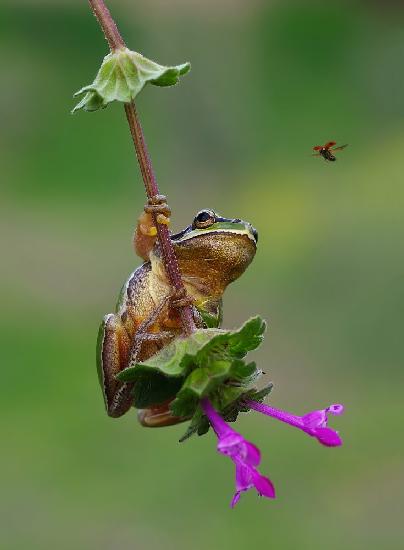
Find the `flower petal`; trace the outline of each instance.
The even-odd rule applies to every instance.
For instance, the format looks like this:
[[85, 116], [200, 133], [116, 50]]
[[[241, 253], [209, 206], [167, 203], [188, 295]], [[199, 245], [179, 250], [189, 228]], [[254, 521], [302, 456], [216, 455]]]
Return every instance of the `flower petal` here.
[[235, 460], [236, 470], [236, 491], [239, 492], [248, 490], [254, 486], [253, 480], [252, 469], [237, 459]]
[[326, 410], [316, 410], [318, 411], [313, 411], [301, 417], [304, 426], [308, 428], [318, 428], [327, 426], [327, 419]]
[[233, 432], [218, 440], [217, 449], [220, 453], [231, 457], [232, 458], [237, 457], [242, 454], [246, 454], [244, 447], [245, 440], [241, 435], [236, 432]]
[[260, 450], [253, 444], [252, 443], [245, 440], [244, 444], [245, 450], [245, 457], [244, 459], [245, 463], [250, 465], [251, 466], [257, 466], [260, 464], [261, 456]]
[[322, 444], [329, 447], [333, 447], [342, 445], [342, 440], [338, 433], [330, 428], [326, 427], [324, 428], [319, 428], [315, 429], [311, 435], [317, 438], [318, 441]]
[[275, 489], [272, 483], [269, 478], [261, 475], [258, 471], [254, 471], [252, 474], [254, 485], [256, 489], [260, 496], [264, 496], [268, 498], [275, 498]]
[[344, 406], [341, 404], [332, 404], [334, 405], [330, 405], [326, 410], [328, 412], [329, 412], [334, 415], [339, 415], [343, 413], [344, 411]]
[[240, 491], [237, 491], [234, 495], [230, 505], [232, 509], [236, 505], [240, 498]]
[[275, 498], [275, 489], [270, 479], [262, 475], [252, 466], [247, 465], [238, 460], [235, 460], [236, 468], [236, 493], [233, 499], [232, 503], [234, 502], [233, 506], [239, 500], [241, 492], [246, 491], [254, 486], [260, 496], [264, 496], [268, 498]]

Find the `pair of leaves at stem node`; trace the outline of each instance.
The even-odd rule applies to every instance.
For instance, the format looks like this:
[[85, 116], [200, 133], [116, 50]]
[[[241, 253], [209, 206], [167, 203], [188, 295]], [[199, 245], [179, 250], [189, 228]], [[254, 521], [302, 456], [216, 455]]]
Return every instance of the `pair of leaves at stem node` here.
[[180, 76], [186, 74], [190, 69], [189, 63], [168, 67], [160, 65], [137, 53], [126, 48], [123, 48], [110, 53], [105, 57], [93, 83], [80, 89], [74, 97], [85, 94], [81, 101], [75, 106], [72, 112], [82, 109], [89, 111], [93, 111], [106, 107], [111, 101], [119, 101], [125, 103], [131, 103], [147, 83], [159, 86], [173, 86], [179, 81]]
[[144, 362], [131, 365], [116, 376], [121, 381], [136, 382], [134, 389], [134, 405], [139, 408], [146, 408], [173, 399], [170, 408], [175, 416], [192, 418], [190, 429], [202, 434], [206, 425], [199, 406], [200, 399], [207, 396], [219, 411], [223, 411], [229, 420], [235, 420], [242, 407], [240, 398], [248, 395], [250, 399], [255, 391], [247, 388], [262, 374], [254, 362], [246, 362], [244, 358], [248, 352], [257, 348], [262, 342], [266, 324], [260, 317], [253, 317], [239, 329], [234, 331], [213, 328], [198, 330], [187, 338], [178, 338], [149, 359]]

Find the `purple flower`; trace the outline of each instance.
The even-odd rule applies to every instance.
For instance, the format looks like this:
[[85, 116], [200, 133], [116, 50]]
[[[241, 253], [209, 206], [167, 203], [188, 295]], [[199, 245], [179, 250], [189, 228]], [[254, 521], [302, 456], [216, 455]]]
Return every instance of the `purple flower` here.
[[298, 416], [272, 407], [268, 405], [249, 400], [245, 402], [250, 408], [269, 416], [276, 418], [281, 421], [298, 428], [310, 435], [314, 437], [322, 444], [330, 447], [342, 445], [342, 440], [337, 432], [327, 426], [328, 414], [339, 415], [343, 413], [344, 409], [343, 405], [339, 404], [335, 404], [331, 405], [325, 409], [313, 411], [303, 416]]
[[257, 467], [259, 466], [261, 457], [259, 449], [254, 445], [245, 439], [228, 425], [213, 407], [207, 398], [201, 399], [201, 407], [208, 418], [218, 438], [217, 451], [230, 457], [236, 466], [236, 491], [231, 503], [231, 507], [235, 506], [239, 499], [242, 491], [246, 491], [251, 488], [255, 487], [260, 496], [265, 496], [269, 498], [275, 498], [275, 491], [272, 482], [258, 472]]
[[[218, 438], [217, 451], [230, 457], [236, 466], [236, 491], [231, 503], [232, 508], [239, 501], [241, 492], [255, 487], [259, 495], [269, 498], [275, 498], [275, 491], [271, 481], [260, 474], [257, 468], [259, 466], [261, 457], [259, 449], [230, 427], [213, 407], [206, 397], [201, 402], [201, 407], [208, 418]], [[303, 416], [298, 416], [252, 400], [246, 400], [245, 404], [250, 408], [300, 429], [311, 436], [316, 438], [323, 445], [331, 447], [342, 445], [342, 441], [337, 431], [328, 427], [328, 414], [339, 415], [345, 410], [342, 404], [333, 404], [325, 409], [312, 411]]]

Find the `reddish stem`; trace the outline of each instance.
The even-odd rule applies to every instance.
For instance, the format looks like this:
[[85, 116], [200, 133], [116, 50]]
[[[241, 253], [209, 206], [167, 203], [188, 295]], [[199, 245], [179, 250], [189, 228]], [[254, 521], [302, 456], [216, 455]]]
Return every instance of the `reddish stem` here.
[[[126, 115], [145, 187], [148, 198], [155, 196], [160, 194], [141, 125], [138, 117], [134, 102], [124, 105]], [[163, 259], [168, 278], [172, 286], [179, 295], [185, 291], [178, 264], [170, 237], [168, 226], [157, 223], [156, 216], [153, 215], [155, 224], [157, 228], [159, 242], [162, 252]], [[103, 0], [89, 0], [90, 6], [98, 21], [108, 42], [111, 51], [126, 47], [125, 43], [110, 13]], [[194, 322], [192, 306], [181, 306], [179, 310], [184, 333], [188, 335], [195, 331], [196, 327]]]
[[125, 47], [125, 43], [105, 3], [101, 0], [89, 0], [90, 6], [100, 25], [111, 50], [112, 51]]

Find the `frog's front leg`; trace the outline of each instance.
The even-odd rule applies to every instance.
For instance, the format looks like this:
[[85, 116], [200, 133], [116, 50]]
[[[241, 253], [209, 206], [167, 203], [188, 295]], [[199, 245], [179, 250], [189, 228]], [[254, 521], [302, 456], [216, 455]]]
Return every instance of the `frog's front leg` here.
[[[149, 199], [144, 208], [144, 212], [140, 215], [134, 235], [133, 239], [133, 243], [136, 254], [147, 261], [157, 239], [157, 228], [155, 224], [155, 220], [159, 224], [169, 225], [170, 221], [171, 210], [166, 202], [166, 197], [163, 195], [155, 195]], [[156, 216], [154, 221], [153, 213]]]

